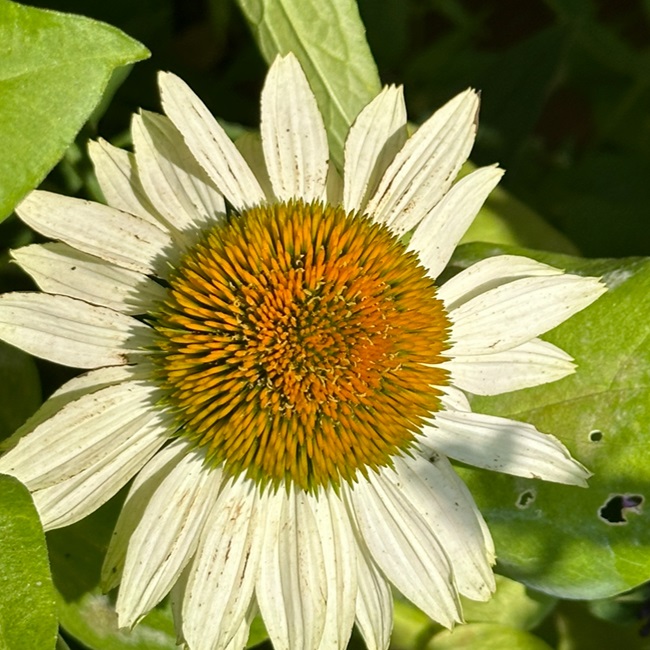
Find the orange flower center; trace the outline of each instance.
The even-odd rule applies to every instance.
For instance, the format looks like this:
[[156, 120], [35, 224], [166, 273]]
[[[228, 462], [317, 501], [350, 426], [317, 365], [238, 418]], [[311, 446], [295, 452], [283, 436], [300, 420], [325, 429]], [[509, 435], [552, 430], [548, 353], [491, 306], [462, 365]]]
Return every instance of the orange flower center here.
[[447, 372], [440, 368], [450, 325], [434, 284], [417, 260], [388, 229], [363, 216], [345, 213], [342, 208], [294, 201], [250, 209], [213, 229], [184, 256], [170, 280], [168, 296], [156, 318], [158, 376], [179, 422], [179, 432], [205, 448], [208, 460], [233, 476], [243, 473], [263, 485], [294, 484], [307, 491], [338, 484], [390, 464], [392, 457], [408, 450], [424, 420], [439, 408], [440, 387], [447, 383]]

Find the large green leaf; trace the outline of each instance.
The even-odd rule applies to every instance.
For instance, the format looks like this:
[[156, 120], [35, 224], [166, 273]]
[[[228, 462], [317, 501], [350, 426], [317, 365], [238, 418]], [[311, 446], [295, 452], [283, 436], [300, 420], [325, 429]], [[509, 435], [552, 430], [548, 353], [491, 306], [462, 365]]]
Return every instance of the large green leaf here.
[[0, 219], [6, 217], [25, 194], [40, 183], [51, 168], [55, 165], [98, 103], [114, 69], [147, 57], [147, 49], [115, 28], [83, 17], [21, 6], [8, 0], [0, 0], [0, 144]]
[[44, 535], [40, 521], [29, 492], [19, 481], [12, 477], [0, 474], [0, 650], [23, 650], [27, 649], [52, 650], [55, 646], [57, 634], [57, 623], [54, 590], [50, 573]]
[[[600, 599], [628, 589], [650, 579], [650, 520], [640, 514], [645, 500], [650, 496], [648, 435], [650, 415], [650, 259], [588, 260], [528, 251], [528, 255], [575, 273], [603, 276], [610, 290], [598, 301], [544, 337], [574, 356], [578, 366], [576, 374], [554, 383], [501, 396], [473, 399], [474, 409], [530, 422], [541, 430], [556, 435], [593, 474], [587, 489], [511, 477], [469, 468], [459, 468], [487, 519], [495, 539], [500, 572], [540, 590], [565, 598]], [[463, 266], [498, 250], [471, 244], [458, 250], [453, 263]]]
[[368, 46], [356, 3], [352, 0], [237, 0], [250, 26], [266, 62], [271, 63], [277, 54], [295, 53], [304, 69], [316, 96], [328, 132], [333, 161], [341, 168], [344, 141], [349, 127], [358, 113], [380, 90], [380, 83], [376, 66]]

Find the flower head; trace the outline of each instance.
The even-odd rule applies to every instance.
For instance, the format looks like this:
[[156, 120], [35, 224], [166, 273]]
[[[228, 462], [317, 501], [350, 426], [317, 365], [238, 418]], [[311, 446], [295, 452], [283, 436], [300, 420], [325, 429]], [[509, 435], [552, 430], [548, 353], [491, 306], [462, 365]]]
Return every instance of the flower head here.
[[43, 291], [0, 296], [0, 337], [42, 358], [88, 370], [59, 389], [7, 444], [0, 471], [17, 476], [30, 488], [46, 529], [69, 525], [92, 512], [133, 479], [106, 558], [102, 580], [107, 590], [120, 584], [116, 607], [121, 625], [132, 626], [171, 590], [179, 635], [191, 650], [244, 647], [252, 617], [260, 612], [276, 648], [344, 648], [355, 621], [370, 648], [386, 648], [391, 630], [391, 584], [432, 617], [448, 627], [461, 620], [459, 595], [485, 600], [493, 590], [494, 549], [486, 525], [447, 457], [497, 471], [581, 485], [589, 474], [557, 440], [524, 423], [473, 413], [464, 393], [495, 394], [554, 381], [574, 371], [569, 355], [537, 337], [593, 302], [604, 290], [599, 280], [574, 276], [524, 257], [502, 256], [481, 261], [439, 287], [435, 280], [502, 172], [494, 166], [480, 169], [453, 183], [474, 139], [479, 98], [471, 89], [450, 100], [408, 139], [402, 90], [388, 86], [362, 111], [348, 133], [342, 177], [329, 161], [326, 133], [313, 95], [297, 60], [290, 54], [272, 64], [261, 97], [261, 141], [249, 138], [235, 146], [189, 87], [171, 74], [160, 75], [164, 116], [143, 112], [133, 120], [134, 155], [99, 141], [90, 149], [108, 206], [36, 191], [17, 210], [24, 222], [56, 242], [14, 250], [14, 256]]

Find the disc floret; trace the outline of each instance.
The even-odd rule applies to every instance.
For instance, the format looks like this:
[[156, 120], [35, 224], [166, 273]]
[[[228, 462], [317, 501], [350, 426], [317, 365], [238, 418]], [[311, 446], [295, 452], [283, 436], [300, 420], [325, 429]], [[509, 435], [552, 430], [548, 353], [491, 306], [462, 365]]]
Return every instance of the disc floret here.
[[243, 473], [263, 485], [294, 484], [305, 491], [338, 484], [390, 464], [393, 456], [408, 450], [424, 420], [439, 408], [440, 387], [446, 383], [447, 373], [440, 367], [446, 347], [449, 323], [433, 282], [418, 261], [389, 230], [366, 217], [316, 202], [293, 201], [255, 207], [210, 230], [183, 258], [172, 275], [168, 295], [156, 319], [158, 377], [179, 420], [179, 430], [205, 448], [209, 461], [234, 476]]

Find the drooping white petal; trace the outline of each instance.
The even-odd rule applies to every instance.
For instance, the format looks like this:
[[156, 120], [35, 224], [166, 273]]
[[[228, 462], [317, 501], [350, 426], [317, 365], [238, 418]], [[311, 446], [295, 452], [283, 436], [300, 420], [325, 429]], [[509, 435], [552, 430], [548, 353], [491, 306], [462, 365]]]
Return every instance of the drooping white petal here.
[[138, 366], [115, 366], [96, 369], [78, 376], [68, 381], [50, 396], [28, 420], [11, 436], [0, 443], [0, 453], [14, 448], [21, 439], [55, 414], [68, 403], [90, 393], [110, 385], [133, 379], [141, 378]]
[[150, 201], [170, 225], [177, 231], [193, 233], [222, 218], [225, 212], [225, 203], [222, 196], [189, 151], [181, 135], [168, 118], [143, 110], [140, 115], [134, 115], [132, 123], [132, 132], [136, 154], [136, 161], [139, 177]]
[[219, 190], [236, 209], [240, 210], [263, 203], [266, 198], [259, 184], [243, 158], [225, 132], [217, 122], [203, 103], [192, 91], [184, 81], [172, 74], [162, 72], [159, 76], [159, 82], [163, 107], [166, 113], [183, 136], [189, 149]]
[[369, 650], [385, 650], [389, 647], [393, 621], [393, 601], [390, 585], [375, 565], [364, 545], [357, 553], [357, 579], [358, 589], [356, 603], [356, 624]]
[[150, 202], [138, 178], [134, 154], [114, 146], [100, 138], [97, 142], [92, 141], [88, 142], [88, 152], [95, 168], [95, 173], [105, 199], [108, 205], [121, 211], [135, 215], [158, 227], [164, 228], [160, 216]]
[[471, 299], [449, 313], [452, 326], [450, 336], [453, 344], [450, 355], [482, 354], [487, 351], [496, 352], [513, 348], [555, 327], [596, 300], [606, 290], [601, 281], [595, 278], [565, 274], [558, 276], [536, 277], [519, 279], [497, 287]]
[[47, 237], [65, 242], [75, 248], [128, 269], [147, 274], [153, 271], [162, 272], [166, 270], [166, 257], [173, 246], [169, 234], [141, 218], [98, 203], [37, 190], [27, 196], [16, 210], [21, 219], [30, 226]]
[[143, 414], [132, 421], [133, 436], [118, 442], [102, 456], [95, 459], [95, 462], [76, 474], [69, 476], [60, 482], [32, 493], [36, 507], [46, 530], [70, 525], [84, 518], [97, 509], [118, 492], [142, 467], [164, 443], [168, 436], [169, 425], [164, 418], [158, 418], [156, 413], [151, 411]]
[[63, 243], [50, 243], [41, 245], [31, 245], [12, 251], [12, 256], [34, 280], [42, 290], [48, 293], [65, 295], [128, 314], [140, 314], [148, 312], [154, 304], [165, 297], [165, 289], [146, 276], [139, 273], [110, 264], [96, 257], [79, 251]]
[[375, 562], [390, 581], [409, 600], [435, 620], [448, 627], [461, 620], [460, 607], [450, 561], [441, 545], [419, 513], [413, 510], [392, 484], [380, 475], [371, 475], [370, 480], [361, 480], [346, 492], [361, 534]]
[[477, 395], [495, 395], [556, 381], [575, 372], [575, 365], [572, 361], [572, 357], [553, 344], [537, 339], [533, 339], [514, 348], [492, 354], [484, 354], [457, 356], [442, 365], [450, 371], [453, 385]]
[[322, 637], [325, 621], [327, 586], [323, 552], [315, 517], [311, 509], [308, 496], [304, 492], [291, 489], [288, 494], [281, 489], [266, 502], [267, 518], [264, 524], [264, 538], [261, 551], [259, 576], [256, 588], [257, 601], [270, 638], [276, 650], [290, 650], [297, 647], [306, 650], [317, 650]]
[[581, 486], [586, 486], [586, 480], [591, 473], [574, 459], [564, 445], [553, 436], [539, 432], [535, 427], [529, 424], [504, 418], [470, 412], [454, 411], [442, 411], [436, 414], [433, 426], [422, 427], [424, 443], [427, 447], [470, 465], [513, 475]]
[[116, 587], [121, 580], [129, 542], [132, 534], [139, 523], [153, 495], [182, 457], [191, 451], [191, 444], [183, 438], [178, 438], [159, 451], [138, 473], [123, 504], [104, 559], [101, 574], [101, 583], [103, 591], [107, 592]]
[[76, 475], [87, 468], [95, 465], [104, 457], [110, 454], [115, 447], [136, 439], [140, 434], [139, 418], [155, 409], [156, 389], [146, 383], [137, 381], [126, 381], [99, 389], [67, 404], [31, 432], [20, 439], [14, 448], [0, 458], [0, 471], [17, 477], [32, 490], [48, 487]]
[[407, 136], [406, 126], [407, 116], [402, 87], [387, 86], [359, 113], [350, 129], [345, 144], [344, 184], [343, 205], [346, 211], [359, 211], [363, 212], [369, 196], [373, 194], [381, 178], [392, 160], [405, 143]]
[[385, 172], [374, 195], [370, 198], [366, 210], [375, 220], [388, 226], [397, 234], [405, 233], [418, 223], [438, 202], [447, 191], [463, 163], [467, 158], [474, 142], [478, 105], [478, 95], [471, 89], [460, 94], [451, 100], [429, 118], [405, 144]]
[[131, 317], [100, 306], [92, 305], [70, 297], [32, 292], [17, 292], [0, 295], [0, 338], [38, 357], [62, 364], [79, 368], [94, 368], [103, 366], [127, 364], [131, 358], [137, 357], [139, 348], [149, 341], [150, 328]]
[[167, 594], [195, 552], [209, 510], [214, 506], [222, 480], [221, 470], [206, 467], [203, 453], [192, 451], [182, 457], [161, 483], [151, 499], [132, 535], [129, 543], [116, 605], [119, 627], [131, 627]]
[[237, 635], [244, 622], [254, 596], [254, 589], [257, 576], [260, 545], [254, 543], [255, 537], [261, 534], [260, 525], [264, 515], [259, 511], [259, 487], [249, 479], [241, 478], [225, 485], [207, 519], [196, 554], [189, 568], [182, 613], [184, 634], [189, 647], [195, 650], [225, 650]]
[[494, 547], [492, 543], [486, 546], [480, 521], [482, 517], [465, 485], [455, 472], [445, 457], [431, 454], [428, 459], [418, 455], [395, 459], [395, 473], [387, 470], [384, 475], [420, 515], [430, 528], [443, 548], [448, 549], [455, 581], [461, 594], [475, 600], [487, 600], [495, 589], [495, 581], [491, 566], [494, 561]]
[[349, 516], [338, 495], [329, 492], [312, 499], [312, 506], [315, 514], [323, 551], [327, 585], [326, 613], [324, 630], [320, 645], [321, 650], [332, 648], [344, 648], [348, 643], [355, 618], [357, 591], [357, 546], [351, 526]]
[[409, 249], [418, 252], [420, 261], [427, 269], [431, 277], [436, 278], [446, 266], [456, 246], [469, 227], [488, 196], [498, 183], [504, 171], [494, 166], [478, 169], [458, 181], [423, 219], [416, 228], [409, 243]]
[[261, 121], [260, 128], [266, 165], [275, 195], [281, 201], [300, 198], [307, 202], [323, 199], [328, 168], [329, 152], [325, 127], [314, 96], [297, 59], [292, 53], [284, 57], [277, 57], [269, 69], [261, 96]]
[[513, 255], [499, 255], [481, 260], [460, 272], [438, 288], [438, 296], [445, 304], [447, 310], [454, 310], [469, 300], [490, 290], [518, 279], [533, 277], [557, 276], [564, 275], [564, 271], [523, 256]]
[[246, 647], [247, 641], [249, 637], [251, 624], [256, 614], [250, 613], [242, 620], [241, 624], [231, 641], [225, 649], [226, 650], [242, 650]]

